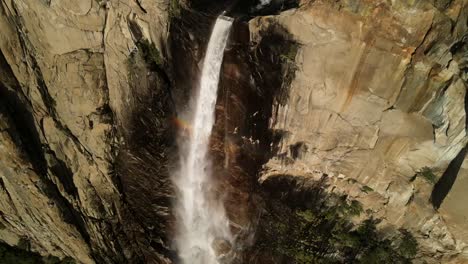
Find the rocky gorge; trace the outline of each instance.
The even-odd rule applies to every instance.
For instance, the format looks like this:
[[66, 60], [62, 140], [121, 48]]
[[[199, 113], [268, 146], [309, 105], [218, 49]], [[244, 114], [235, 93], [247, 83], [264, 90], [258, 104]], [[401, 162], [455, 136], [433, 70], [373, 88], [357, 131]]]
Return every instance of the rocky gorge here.
[[468, 2], [464, 0], [337, 0], [266, 1], [264, 5], [254, 1], [164, 0], [0, 0], [0, 239], [8, 252], [29, 252], [36, 263], [180, 263], [173, 239], [176, 229], [173, 205], [177, 195], [170, 178], [177, 165], [178, 140], [184, 127], [183, 114], [189, 110], [192, 91], [196, 88], [210, 31], [217, 16], [225, 9], [235, 18], [224, 57], [215, 112], [216, 118], [210, 144], [214, 178], [218, 185], [236, 241], [231, 248], [234, 263], [459, 263], [468, 263], [468, 212], [466, 190], [468, 175], [466, 151], [468, 56]]

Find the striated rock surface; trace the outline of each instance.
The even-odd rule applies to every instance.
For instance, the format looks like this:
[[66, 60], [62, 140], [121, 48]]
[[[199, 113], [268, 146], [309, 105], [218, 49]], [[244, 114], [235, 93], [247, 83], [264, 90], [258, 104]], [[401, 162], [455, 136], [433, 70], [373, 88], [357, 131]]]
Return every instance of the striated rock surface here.
[[0, 233], [2, 240], [9, 244], [17, 245], [23, 242], [29, 243], [35, 250], [45, 255], [50, 254], [61, 257], [72, 256], [84, 262], [92, 262], [90, 250], [77, 226], [73, 225], [75, 215], [72, 208], [67, 208], [67, 202], [60, 198], [60, 193], [51, 181], [44, 179], [34, 171], [34, 166], [25, 157], [14, 138], [20, 128], [16, 127], [9, 117], [2, 114], [0, 118], [0, 151], [2, 158], [0, 162], [1, 172], [1, 205], [2, 229]]
[[[0, 35], [2, 130], [1, 178], [2, 184], [1, 221], [5, 229], [1, 231], [0, 239], [14, 246], [20, 238], [28, 241], [32, 250], [45, 255], [69, 256], [83, 263], [115, 263], [132, 262], [163, 263], [165, 258], [161, 249], [162, 237], [144, 233], [153, 227], [145, 222], [143, 227], [133, 212], [147, 207], [153, 209], [153, 214], [167, 215], [163, 208], [156, 207], [149, 201], [135, 201], [135, 194], [142, 191], [141, 185], [151, 189], [158, 188], [142, 175], [125, 171], [132, 158], [116, 159], [120, 152], [128, 153], [122, 146], [131, 141], [132, 120], [137, 108], [146, 107], [152, 102], [140, 102], [139, 97], [152, 98], [148, 86], [164, 87], [158, 83], [147, 80], [157, 73], [142, 57], [145, 49], [161, 47], [167, 31], [168, 4], [157, 1], [0, 1]], [[141, 86], [131, 77], [129, 68], [139, 68]], [[139, 182], [141, 188], [134, 191], [128, 182]], [[122, 193], [122, 183], [132, 190]], [[131, 54], [136, 58], [129, 66]], [[146, 47], [137, 47], [139, 43], [146, 43]], [[141, 158], [135, 154], [133, 159]]]
[[[277, 1], [255, 11], [243, 0], [232, 13], [240, 16], [233, 28], [222, 70], [211, 149], [214, 177], [220, 186], [219, 199], [224, 199], [238, 243], [234, 248], [234, 263], [294, 263], [289, 259], [271, 252], [278, 241], [293, 245], [310, 231], [318, 216], [338, 222], [343, 210], [353, 214], [341, 233], [357, 233], [353, 226], [371, 219], [380, 219], [377, 225], [381, 237], [391, 237], [395, 230], [410, 230], [420, 244], [415, 263], [465, 263], [468, 258], [466, 188], [468, 173], [466, 161], [466, 92], [468, 57], [468, 3], [463, 0], [441, 1], [289, 1]], [[44, 256], [71, 257], [79, 263], [178, 263], [171, 241], [174, 220], [170, 207], [175, 195], [169, 179], [171, 171], [177, 164], [176, 127], [189, 105], [191, 92], [195, 89], [210, 29], [217, 14], [232, 5], [231, 1], [90, 0], [76, 1], [0, 0], [0, 240], [10, 245], [21, 245]], [[291, 240], [271, 236], [270, 230], [284, 232]], [[317, 232], [328, 233], [330, 222], [317, 222], [327, 225]], [[286, 221], [291, 229], [282, 230]]]
[[[404, 227], [414, 231], [421, 244], [421, 254], [431, 262], [449, 262], [454, 257], [466, 260], [468, 252], [466, 236], [449, 230], [446, 217], [436, 211], [430, 201], [431, 193], [438, 188], [426, 178], [440, 179], [457, 155], [463, 155], [468, 138], [466, 134], [466, 41], [468, 6], [465, 1], [447, 1], [445, 5], [421, 1], [414, 3], [371, 1], [331, 3], [327, 1], [304, 1], [300, 8], [283, 12], [279, 15], [256, 18], [249, 22], [252, 40], [257, 43], [262, 40], [264, 30], [280, 24], [299, 45], [298, 52], [291, 58], [296, 64], [295, 76], [286, 94], [277, 100], [269, 127], [283, 135], [279, 145], [278, 153], [265, 164], [260, 182], [283, 176], [292, 176], [317, 181], [325, 177], [325, 187], [330, 192], [346, 194], [362, 203], [368, 214], [384, 220], [378, 226], [383, 229]], [[467, 223], [461, 219], [459, 228], [464, 229]], [[463, 179], [454, 184], [462, 189]]]

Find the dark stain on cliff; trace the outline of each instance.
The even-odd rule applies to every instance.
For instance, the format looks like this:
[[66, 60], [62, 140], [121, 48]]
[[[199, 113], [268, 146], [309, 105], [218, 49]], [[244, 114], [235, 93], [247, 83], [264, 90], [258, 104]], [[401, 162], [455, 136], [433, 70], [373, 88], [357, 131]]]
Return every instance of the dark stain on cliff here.
[[292, 158], [295, 159], [301, 158], [304, 154], [305, 153], [307, 152], [308, 148], [305, 142], [298, 142], [294, 144], [289, 146]]
[[54, 155], [52, 151], [48, 151], [55, 157], [51, 162], [50, 167], [51, 172], [55, 175], [56, 175], [59, 180], [64, 188], [65, 192], [66, 192], [70, 195], [76, 198], [78, 198], [78, 191], [73, 181], [73, 173], [70, 168], [66, 165], [66, 163], [59, 159]]
[[214, 167], [214, 176], [219, 181], [225, 197], [225, 205], [229, 218], [237, 224], [234, 230], [237, 239], [236, 250], [238, 258], [233, 263], [251, 263], [246, 260], [249, 249], [253, 243], [252, 239], [260, 213], [264, 209], [261, 194], [262, 188], [257, 181], [263, 165], [277, 152], [279, 142], [283, 134], [282, 131], [274, 131], [270, 129], [269, 123], [274, 113], [274, 106], [286, 102], [289, 91], [289, 87], [295, 72], [295, 66], [294, 61], [298, 46], [284, 29], [277, 24], [265, 30], [259, 43], [251, 43], [248, 25], [242, 20], [236, 20], [231, 31], [230, 39], [225, 51], [216, 108], [216, 123], [213, 130], [211, 148]]
[[197, 88], [201, 66], [205, 51], [216, 16], [185, 9], [182, 8], [180, 17], [175, 17], [171, 20], [168, 43], [170, 76], [172, 87], [172, 93], [175, 101], [175, 105], [178, 113], [182, 113], [188, 111], [188, 104], [192, 91]]
[[[459, 172], [465, 158], [468, 150], [468, 146], [465, 146], [450, 163], [446, 170], [443, 174], [441, 178], [436, 183], [431, 194], [430, 201], [435, 209], [439, 209], [443, 202], [455, 183]], [[468, 113], [468, 96], [468, 92], [465, 92], [464, 105], [465, 109], [465, 113]], [[468, 130], [468, 114], [465, 114], [465, 130]]]
[[299, 46], [288, 31], [280, 25], [273, 23], [268, 27], [261, 30], [260, 34], [262, 37], [259, 43], [252, 43], [251, 52], [251, 60], [253, 72], [253, 77], [257, 86], [257, 90], [260, 96], [264, 97], [266, 102], [270, 103], [270, 109], [266, 113], [262, 113], [264, 119], [272, 116], [272, 105], [278, 104], [285, 105], [289, 97], [289, 90], [292, 80], [294, 79], [296, 70], [295, 59]]
[[117, 128], [119, 136], [124, 140], [118, 145], [118, 152], [113, 171], [120, 180], [120, 186], [125, 206], [123, 220], [124, 232], [130, 240], [125, 246], [133, 251], [126, 255], [127, 260], [133, 263], [160, 263], [161, 259], [176, 259], [175, 253], [171, 249], [169, 233], [172, 224], [171, 201], [173, 194], [173, 188], [169, 177], [170, 165], [169, 161], [173, 159], [174, 132], [171, 121], [175, 112], [171, 91], [169, 76], [164, 69], [164, 62], [160, 53], [153, 44], [140, 38], [137, 42], [137, 49], [131, 53], [127, 63], [130, 91], [125, 107], [127, 111], [121, 126]]
[[42, 150], [38, 132], [35, 128], [33, 115], [31, 113], [27, 100], [20, 100], [19, 96], [16, 92], [20, 93], [20, 88], [14, 75], [2, 52], [0, 52], [0, 68], [1, 72], [0, 79], [0, 106], [2, 106], [2, 111], [16, 120], [16, 126], [19, 133], [9, 133], [18, 145], [26, 154], [35, 170], [42, 175], [46, 174], [47, 166], [44, 156], [42, 154]]
[[464, 160], [467, 153], [467, 147], [464, 147], [459, 153], [456, 158], [452, 160], [440, 179], [436, 183], [431, 194], [430, 201], [434, 207], [434, 208], [438, 209], [441, 205], [453, 186], [456, 181], [459, 172]]
[[262, 16], [279, 14], [282, 11], [299, 7], [299, 0], [276, 0], [266, 1], [262, 4], [260, 0], [222, 0], [218, 1], [206, 0], [189, 0], [188, 3], [193, 10], [214, 15], [220, 14], [221, 12], [226, 11], [228, 16], [238, 17], [244, 19], [248, 19], [257, 16]]
[[262, 167], [268, 160], [278, 153], [279, 149], [279, 144], [286, 131], [271, 129], [277, 121], [277, 110], [278, 105], [283, 105], [287, 102], [291, 83], [295, 76], [295, 57], [299, 47], [287, 30], [277, 24], [273, 24], [269, 27], [262, 30], [261, 35], [262, 36], [258, 43], [249, 42], [245, 56], [246, 61], [248, 62], [247, 73], [244, 77], [246, 82], [251, 84], [242, 88], [250, 93], [242, 102], [246, 108], [246, 112], [243, 126], [247, 129], [242, 135], [252, 138], [252, 142], [259, 142], [254, 147], [252, 152], [249, 148], [242, 147], [245, 157], [251, 157], [248, 165], [242, 165], [246, 168], [249, 168], [249, 173], [254, 181], [252, 189], [254, 193], [258, 194], [262, 192], [262, 187], [258, 185], [257, 180], [261, 173]]
[[367, 37], [367, 41], [370, 43], [365, 43], [363, 50], [359, 58], [358, 63], [355, 69], [353, 69], [353, 76], [350, 83], [349, 87], [348, 87], [346, 99], [341, 108], [341, 112], [342, 111], [346, 110], [353, 98], [357, 93], [361, 87], [362, 83], [361, 82], [361, 77], [369, 70], [374, 71], [368, 68], [367, 63], [368, 58], [371, 48], [374, 44], [375, 40], [371, 37]]
[[457, 178], [458, 174], [467, 152], [467, 147], [464, 147], [455, 158], [451, 162], [442, 176], [435, 185], [431, 194], [430, 200], [433, 205], [437, 210], [441, 205], [453, 186]]

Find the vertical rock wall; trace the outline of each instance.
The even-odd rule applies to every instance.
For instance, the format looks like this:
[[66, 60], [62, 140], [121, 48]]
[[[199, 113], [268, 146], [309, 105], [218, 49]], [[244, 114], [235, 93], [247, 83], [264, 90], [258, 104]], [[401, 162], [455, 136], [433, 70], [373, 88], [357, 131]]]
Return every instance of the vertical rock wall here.
[[425, 251], [435, 259], [458, 254], [466, 255], [466, 240], [447, 229], [444, 218], [433, 209], [430, 199], [434, 184], [467, 144], [465, 103], [466, 87], [466, 51], [460, 47], [466, 45], [468, 7], [465, 1], [450, 1], [443, 5], [426, 1], [418, 1], [412, 4], [395, 1], [389, 3], [381, 1], [342, 1], [335, 3], [324, 1], [303, 1], [300, 8], [284, 12], [279, 15], [255, 18], [249, 22], [252, 39], [259, 43], [265, 28], [278, 24], [285, 28], [299, 44], [299, 51], [294, 58], [297, 68], [285, 101], [277, 101], [270, 128], [283, 133], [278, 154], [266, 163], [260, 182], [278, 176], [289, 175], [316, 181], [325, 176], [328, 191], [345, 194], [362, 202], [372, 216], [384, 219], [380, 226], [393, 228], [404, 227], [416, 231]]
[[[134, 117], [141, 107], [152, 108], [155, 102], [137, 100], [149, 94], [148, 85], [138, 85], [129, 75], [129, 59], [132, 52], [141, 54], [143, 49], [136, 44], [145, 39], [156, 50], [163, 50], [167, 28], [168, 4], [160, 1], [0, 1], [0, 38], [2, 119], [1, 162], [2, 202], [0, 206], [2, 229], [0, 238], [10, 244], [15, 245], [19, 239], [28, 240], [32, 250], [44, 254], [53, 254], [60, 257], [69, 256], [82, 263], [116, 263], [146, 259], [147, 263], [162, 261], [163, 257], [152, 247], [159, 247], [150, 241], [161, 237], [139, 239], [149, 226], [142, 227], [132, 212], [152, 206], [151, 202], [140, 200], [134, 204], [134, 191], [122, 192], [121, 182], [146, 182], [142, 174], [116, 172], [116, 168], [125, 167], [132, 159], [116, 160], [119, 150], [129, 141]], [[141, 58], [136, 64], [141, 74], [156, 75]], [[159, 83], [154, 83], [152, 87], [164, 87]], [[155, 178], [159, 175], [148, 175]]]

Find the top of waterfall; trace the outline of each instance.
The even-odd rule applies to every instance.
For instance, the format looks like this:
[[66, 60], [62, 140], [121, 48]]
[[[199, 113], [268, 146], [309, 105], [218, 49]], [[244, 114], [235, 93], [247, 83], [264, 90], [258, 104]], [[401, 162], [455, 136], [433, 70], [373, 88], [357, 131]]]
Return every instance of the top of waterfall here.
[[223, 19], [231, 22], [234, 21], [234, 18], [226, 16], [225, 13], [226, 15], [226, 11], [223, 11], [219, 17], [217, 18], [219, 19]]

